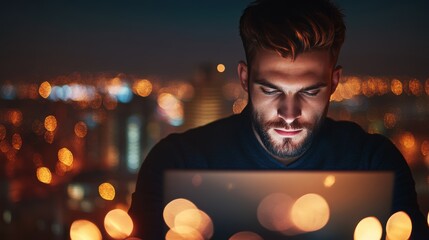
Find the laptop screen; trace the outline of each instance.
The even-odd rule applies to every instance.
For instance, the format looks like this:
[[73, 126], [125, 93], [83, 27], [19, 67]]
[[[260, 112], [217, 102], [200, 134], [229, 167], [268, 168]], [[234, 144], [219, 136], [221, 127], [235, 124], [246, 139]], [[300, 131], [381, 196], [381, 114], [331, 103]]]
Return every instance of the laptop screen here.
[[[357, 225], [363, 218], [374, 217], [385, 225], [390, 213], [393, 184], [393, 173], [389, 172], [329, 171], [222, 171], [190, 170], [172, 170], [165, 173], [164, 186], [164, 218], [167, 225], [166, 234], [187, 234], [190, 239], [335, 239], [352, 239]], [[242, 238], [236, 236], [248, 236]]]

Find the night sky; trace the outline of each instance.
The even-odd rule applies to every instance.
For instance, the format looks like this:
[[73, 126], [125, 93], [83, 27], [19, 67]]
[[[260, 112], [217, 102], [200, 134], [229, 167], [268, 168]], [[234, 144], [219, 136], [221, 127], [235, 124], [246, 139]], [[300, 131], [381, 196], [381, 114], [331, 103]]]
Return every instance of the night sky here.
[[[251, 1], [239, 0], [197, 1], [120, 1], [58, 1], [12, 1], [0, 3], [0, 82], [22, 80], [37, 82], [60, 75], [67, 75], [75, 72], [86, 73], [119, 72], [144, 76], [158, 76], [169, 79], [188, 78], [201, 63], [224, 63], [227, 68], [225, 75], [234, 77], [237, 62], [245, 57], [238, 34], [238, 21], [243, 9]], [[346, 14], [347, 38], [339, 60], [346, 74], [419, 77], [423, 80], [429, 77], [429, 15], [429, 0], [397, 1], [393, 0], [335, 0]]]

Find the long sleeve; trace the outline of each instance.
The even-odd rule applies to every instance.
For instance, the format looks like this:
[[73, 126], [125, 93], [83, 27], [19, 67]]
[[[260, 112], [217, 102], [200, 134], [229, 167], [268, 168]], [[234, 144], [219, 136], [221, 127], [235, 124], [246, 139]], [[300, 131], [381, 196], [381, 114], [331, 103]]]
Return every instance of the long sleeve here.
[[174, 147], [165, 140], [159, 143], [152, 149], [140, 168], [136, 185], [136, 189], [132, 196], [132, 202], [129, 210], [129, 214], [133, 220], [134, 224], [134, 230], [132, 235], [144, 239], [163, 239], [163, 233], [164, 225], [162, 217], [163, 205], [163, 173], [165, 169], [172, 168], [174, 167], [175, 158], [177, 158], [177, 154], [174, 154]]

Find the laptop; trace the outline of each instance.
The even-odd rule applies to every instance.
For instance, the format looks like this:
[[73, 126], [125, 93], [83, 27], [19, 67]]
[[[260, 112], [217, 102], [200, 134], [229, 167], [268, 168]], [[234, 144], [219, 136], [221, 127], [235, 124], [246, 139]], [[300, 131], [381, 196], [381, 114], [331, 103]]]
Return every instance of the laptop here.
[[[171, 170], [164, 173], [164, 218], [167, 225], [166, 234], [186, 234], [181, 236], [186, 239], [263, 239], [267, 240], [284, 239], [353, 239], [354, 233], [359, 222], [368, 217], [375, 217], [384, 227], [390, 215], [394, 177], [392, 172], [358, 171], [264, 171], [196, 170]], [[195, 222], [202, 219], [202, 224]]]

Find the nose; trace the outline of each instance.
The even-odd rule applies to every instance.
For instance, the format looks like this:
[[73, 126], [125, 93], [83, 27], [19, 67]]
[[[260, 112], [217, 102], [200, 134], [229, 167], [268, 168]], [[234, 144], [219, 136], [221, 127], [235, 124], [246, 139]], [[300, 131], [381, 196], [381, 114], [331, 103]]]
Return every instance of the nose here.
[[301, 117], [302, 110], [301, 107], [301, 103], [297, 97], [295, 96], [284, 96], [284, 97], [280, 99], [279, 104], [277, 111], [277, 113], [278, 117], [282, 118], [287, 124], [291, 124], [292, 123], [297, 119]]

